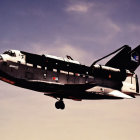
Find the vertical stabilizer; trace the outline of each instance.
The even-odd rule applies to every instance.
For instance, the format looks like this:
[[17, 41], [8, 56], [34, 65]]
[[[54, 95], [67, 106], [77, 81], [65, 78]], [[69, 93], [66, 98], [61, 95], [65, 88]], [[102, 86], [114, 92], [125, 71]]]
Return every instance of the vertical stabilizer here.
[[128, 66], [128, 69], [133, 72], [134, 71], [137, 69], [140, 64], [140, 45], [134, 49], [129, 53], [131, 58], [131, 60]]
[[125, 45], [122, 50], [111, 59], [104, 65], [120, 69], [126, 69], [132, 71], [130, 72], [134, 72], [137, 69], [140, 64], [140, 45], [134, 49], [132, 50], [131, 51], [131, 47], [130, 47], [126, 45]]

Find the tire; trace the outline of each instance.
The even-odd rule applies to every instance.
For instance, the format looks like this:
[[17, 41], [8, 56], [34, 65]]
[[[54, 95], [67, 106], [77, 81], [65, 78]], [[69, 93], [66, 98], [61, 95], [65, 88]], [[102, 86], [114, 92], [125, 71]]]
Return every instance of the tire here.
[[55, 103], [55, 107], [58, 109], [62, 109], [62, 111], [65, 107], [65, 105], [63, 101], [58, 101]]

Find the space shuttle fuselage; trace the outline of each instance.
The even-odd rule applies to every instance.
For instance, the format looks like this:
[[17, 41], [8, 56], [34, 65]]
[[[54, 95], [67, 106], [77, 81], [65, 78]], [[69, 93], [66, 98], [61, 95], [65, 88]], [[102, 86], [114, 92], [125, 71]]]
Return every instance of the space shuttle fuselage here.
[[24, 88], [30, 89], [35, 91], [42, 92], [46, 95], [61, 99], [65, 98], [77, 100], [88, 99], [104, 99], [127, 98], [131, 98], [139, 93], [138, 80], [137, 75], [128, 70], [124, 69], [115, 68], [108, 66], [94, 65], [90, 66], [86, 66], [81, 64], [77, 61], [73, 60], [69, 55], [67, 58], [58, 57], [49, 55], [39, 55], [21, 51], [15, 50], [9, 50], [0, 55], [0, 80], [1, 80], [10, 84]]

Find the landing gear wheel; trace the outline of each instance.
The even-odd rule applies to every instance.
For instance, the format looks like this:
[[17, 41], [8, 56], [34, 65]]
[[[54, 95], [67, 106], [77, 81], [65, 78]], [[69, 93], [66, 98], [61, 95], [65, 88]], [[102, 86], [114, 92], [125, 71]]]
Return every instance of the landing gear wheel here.
[[65, 107], [65, 105], [63, 101], [58, 101], [55, 103], [55, 107], [58, 109], [62, 109], [62, 111]]

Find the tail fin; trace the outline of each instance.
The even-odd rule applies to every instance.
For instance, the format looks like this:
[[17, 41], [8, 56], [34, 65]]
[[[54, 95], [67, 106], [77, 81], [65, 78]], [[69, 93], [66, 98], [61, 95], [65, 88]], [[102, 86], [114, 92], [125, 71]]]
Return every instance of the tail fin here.
[[126, 45], [123, 49], [110, 60], [104, 65], [108, 66], [121, 69], [127, 69], [131, 71], [132, 72], [133, 72], [137, 69], [140, 64], [140, 44], [139, 46], [132, 50], [131, 49], [130, 47]]
[[108, 61], [105, 65], [108, 66], [120, 69], [126, 69], [127, 65], [128, 67], [128, 62], [130, 62], [130, 57], [129, 52], [131, 52], [131, 47], [127, 46], [129, 45], [124, 45], [121, 51], [114, 56], [113, 58]]
[[130, 64], [128, 65], [128, 69], [131, 71], [135, 71], [138, 67], [140, 64], [140, 45], [134, 49], [129, 53], [131, 58]]

